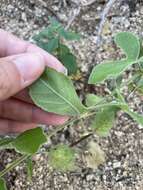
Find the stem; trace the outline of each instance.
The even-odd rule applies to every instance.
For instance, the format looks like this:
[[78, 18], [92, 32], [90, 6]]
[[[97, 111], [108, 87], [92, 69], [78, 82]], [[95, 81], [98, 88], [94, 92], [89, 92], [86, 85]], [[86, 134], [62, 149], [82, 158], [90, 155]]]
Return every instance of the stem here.
[[[73, 125], [74, 122], [87, 118], [96, 114], [96, 111], [92, 112], [87, 113], [89, 112], [87, 112], [83, 114], [79, 117], [78, 118], [74, 118], [67, 122], [65, 124], [60, 126], [48, 135], [47, 134], [47, 138], [51, 138], [53, 136], [58, 132], [65, 128], [65, 127], [69, 125]], [[98, 105], [91, 107], [87, 108], [88, 110], [93, 111], [95, 109], [104, 107], [113, 106], [123, 106], [127, 105], [125, 104], [118, 102], [120, 103], [116, 102], [118, 103], [109, 103]]]
[[72, 147], [78, 144], [92, 135], [94, 134], [92, 133], [90, 133], [82, 137], [78, 140], [74, 142], [69, 146]]
[[99, 105], [93, 106], [86, 109], [90, 110], [97, 109], [99, 108], [111, 106], [122, 106], [126, 105], [120, 102], [113, 103], [115, 102], [112, 103], [107, 103]]
[[0, 172], [0, 177], [4, 176], [6, 174], [11, 170], [21, 163], [22, 162], [27, 158], [30, 156], [28, 155], [22, 155], [21, 157], [11, 163], [10, 165]]
[[74, 118], [72, 119], [71, 120], [67, 122], [63, 125], [58, 126], [54, 131], [47, 135], [47, 138], [51, 138], [53, 136], [58, 132], [65, 128], [66, 126], [71, 125], [76, 121], [79, 119], [75, 118], [77, 119]]

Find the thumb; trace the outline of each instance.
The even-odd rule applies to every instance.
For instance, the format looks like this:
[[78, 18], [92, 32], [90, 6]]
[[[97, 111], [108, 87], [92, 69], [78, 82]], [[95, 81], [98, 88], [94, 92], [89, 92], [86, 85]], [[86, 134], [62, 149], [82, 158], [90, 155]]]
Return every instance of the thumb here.
[[0, 101], [6, 99], [15, 94], [32, 83], [33, 82], [40, 76], [43, 71], [45, 66], [44, 59], [42, 55], [38, 53], [27, 53], [23, 54], [15, 55], [3, 58], [0, 59]]

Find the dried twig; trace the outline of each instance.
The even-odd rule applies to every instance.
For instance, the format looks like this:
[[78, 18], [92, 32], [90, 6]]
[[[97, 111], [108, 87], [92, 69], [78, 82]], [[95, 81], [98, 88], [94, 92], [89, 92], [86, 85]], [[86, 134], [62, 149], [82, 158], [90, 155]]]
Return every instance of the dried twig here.
[[67, 30], [69, 28], [76, 18], [80, 13], [81, 8], [79, 5], [76, 10], [75, 8], [74, 12], [73, 10], [69, 19], [69, 21], [66, 27], [64, 28]]
[[97, 36], [97, 44], [99, 44], [101, 39], [101, 36], [105, 21], [106, 21], [106, 18], [110, 10], [110, 9], [115, 2], [117, 0], [109, 0], [106, 5], [101, 15], [101, 22], [100, 22]]
[[96, 2], [98, 0], [88, 0], [88, 2], [81, 2], [82, 6], [88, 6]]

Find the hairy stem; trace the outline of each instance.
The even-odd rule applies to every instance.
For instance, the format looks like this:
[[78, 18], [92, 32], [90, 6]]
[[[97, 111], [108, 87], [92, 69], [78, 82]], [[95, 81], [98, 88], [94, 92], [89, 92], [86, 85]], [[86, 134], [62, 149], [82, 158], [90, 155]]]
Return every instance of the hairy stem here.
[[4, 176], [6, 174], [11, 170], [17, 166], [22, 162], [30, 156], [28, 155], [22, 155], [21, 157], [11, 163], [10, 165], [0, 172], [0, 177]]
[[72, 143], [70, 146], [71, 147], [75, 146], [84, 140], [88, 138], [92, 135], [94, 134], [92, 133], [90, 133], [82, 137], [78, 140]]

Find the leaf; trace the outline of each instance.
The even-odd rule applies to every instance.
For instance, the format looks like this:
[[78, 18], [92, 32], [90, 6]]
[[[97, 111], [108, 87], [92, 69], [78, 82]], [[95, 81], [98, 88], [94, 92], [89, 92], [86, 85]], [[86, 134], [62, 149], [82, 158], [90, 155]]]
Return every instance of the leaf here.
[[58, 53], [57, 55], [59, 60], [61, 61], [68, 70], [69, 75], [74, 74], [78, 73], [77, 72], [77, 68], [76, 57], [71, 53], [69, 48], [65, 45], [61, 44], [59, 44]]
[[115, 37], [115, 42], [117, 45], [118, 46], [123, 50], [127, 57], [127, 59], [134, 60], [135, 60], [139, 57], [140, 51], [140, 43], [139, 38], [132, 33], [128, 32], [122, 32], [118, 33]]
[[62, 55], [69, 54], [70, 53], [70, 49], [68, 48], [69, 47], [63, 44], [59, 43], [58, 55], [61, 56]]
[[50, 27], [53, 28], [58, 29], [62, 26], [60, 22], [58, 22], [55, 18], [51, 17], [49, 17], [49, 23], [50, 21], [49, 29]]
[[120, 106], [121, 109], [125, 112], [135, 121], [143, 127], [143, 116], [142, 115], [135, 112], [131, 111], [127, 103], [126, 106]]
[[135, 112], [130, 111], [126, 112], [139, 124], [143, 127], [143, 116]]
[[33, 166], [32, 157], [28, 157], [26, 161], [26, 164], [27, 170], [28, 179], [31, 183], [32, 179], [33, 171]]
[[49, 21], [50, 19], [50, 25], [46, 28], [42, 30], [42, 31], [35, 35], [34, 35], [32, 39], [37, 42], [38, 42], [44, 39], [54, 39], [56, 36], [59, 29], [63, 27], [62, 26], [59, 22], [54, 19], [50, 18]]
[[135, 61], [125, 60], [122, 60], [118, 61], [112, 61], [103, 63], [98, 65], [94, 67], [90, 75], [88, 82], [90, 84], [94, 84], [99, 83], [105, 80], [105, 79], [114, 78], [118, 77], [123, 72], [130, 66], [135, 63], [136, 63]]
[[128, 108], [128, 110], [126, 109], [127, 110], [124, 109], [125, 112], [129, 115], [130, 115], [131, 119], [132, 117], [134, 121], [135, 121], [143, 127], [143, 116], [142, 115], [132, 111]]
[[102, 101], [102, 97], [100, 97], [94, 94], [87, 94], [86, 99], [86, 104], [88, 107], [93, 106], [101, 102]]
[[[118, 77], [123, 72], [130, 66], [135, 63], [137, 63], [137, 58], [139, 57], [140, 49], [140, 44], [139, 40], [136, 36], [131, 33], [127, 32], [120, 32], [122, 33], [118, 33], [115, 38], [115, 41], [118, 46], [123, 49], [126, 54], [126, 59], [124, 59], [117, 61], [113, 61], [105, 62], [94, 67], [89, 78], [88, 84], [95, 84], [103, 81], [106, 79]], [[141, 57], [139, 61], [143, 60], [141, 59]]]
[[68, 74], [71, 75], [72, 74], [76, 74], [77, 70], [77, 67], [76, 58], [72, 53], [66, 53], [68, 54], [63, 54], [59, 56], [59, 59], [67, 69], [68, 70]]
[[14, 140], [14, 138], [4, 138], [0, 139], [0, 150], [5, 149], [12, 149], [13, 147], [12, 148], [12, 143]]
[[50, 53], [53, 53], [58, 47], [58, 38], [53, 38], [55, 39], [51, 39], [46, 42], [42, 41], [37, 42], [37, 45], [41, 48]]
[[86, 109], [82, 104], [79, 99], [74, 89], [74, 87], [71, 81], [68, 77], [63, 74], [58, 72], [51, 68], [47, 68], [43, 74], [30, 88], [30, 95], [35, 104], [44, 110], [48, 112], [51, 112], [56, 113], [62, 115], [68, 115], [73, 116], [78, 115], [84, 112]]
[[7, 190], [6, 183], [4, 179], [2, 178], [0, 178], [0, 190]]
[[58, 38], [54, 38], [54, 39], [49, 40], [47, 44], [45, 44], [45, 47], [43, 47], [44, 50], [50, 53], [54, 52], [58, 47], [58, 43], [59, 39]]
[[112, 106], [105, 108], [100, 111], [96, 112], [98, 113], [96, 114], [91, 126], [93, 130], [95, 130], [96, 133], [100, 136], [107, 136], [111, 128], [113, 127], [115, 119], [115, 116], [117, 109], [115, 106]]
[[67, 40], [78, 40], [82, 37], [80, 35], [74, 32], [68, 31], [63, 28], [62, 27], [59, 31], [59, 35], [66, 39]]
[[49, 162], [50, 166], [51, 166], [55, 169], [57, 169], [61, 171], [73, 170], [74, 168], [75, 154], [73, 150], [73, 149], [70, 148], [66, 145], [57, 145], [55, 149], [51, 149], [48, 155], [49, 157]]
[[105, 162], [105, 154], [101, 148], [98, 144], [92, 141], [90, 142], [89, 142], [88, 146], [88, 150], [86, 151], [88, 151], [83, 157], [84, 162], [85, 162], [87, 167], [90, 168], [97, 169], [97, 167]]
[[47, 140], [47, 139], [44, 133], [43, 134], [43, 130], [40, 127], [36, 127], [38, 128], [31, 129], [24, 132], [18, 136], [17, 137], [12, 143], [13, 146], [16, 150], [17, 151], [21, 153], [30, 154], [30, 155], [35, 153], [39, 150], [40, 146], [46, 142]]

